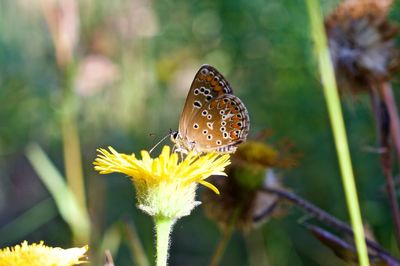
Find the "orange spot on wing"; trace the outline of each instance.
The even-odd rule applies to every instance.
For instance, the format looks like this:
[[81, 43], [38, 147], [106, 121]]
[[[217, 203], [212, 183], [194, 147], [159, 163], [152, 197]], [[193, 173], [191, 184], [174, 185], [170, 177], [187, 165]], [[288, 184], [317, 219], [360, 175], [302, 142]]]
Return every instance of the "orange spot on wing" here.
[[230, 118], [232, 119], [230, 120], [235, 121], [239, 121], [240, 119], [238, 116], [234, 116]]
[[218, 103], [217, 99], [216, 101], [212, 101], [210, 104], [211, 109], [212, 108], [216, 108], [218, 104]]
[[213, 84], [214, 88], [213, 86], [214, 91], [217, 91], [218, 92], [222, 90], [222, 87], [216, 83], [215, 87]]
[[221, 109], [225, 109], [226, 107], [226, 103], [222, 100], [221, 99], [219, 106]]
[[233, 123], [231, 127], [238, 129], [242, 128], [236, 123], [234, 123], [234, 125]]
[[238, 139], [238, 135], [234, 132], [236, 131], [232, 131], [228, 134], [230, 134], [230, 136], [233, 140], [237, 140]]

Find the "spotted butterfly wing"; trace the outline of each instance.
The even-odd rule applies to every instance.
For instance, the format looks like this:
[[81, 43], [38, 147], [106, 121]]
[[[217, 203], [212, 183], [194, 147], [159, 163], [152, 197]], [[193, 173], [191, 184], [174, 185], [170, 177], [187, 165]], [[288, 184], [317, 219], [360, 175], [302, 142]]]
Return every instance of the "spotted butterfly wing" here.
[[249, 130], [250, 123], [247, 109], [239, 98], [232, 94], [233, 92], [229, 84], [222, 75], [214, 68], [208, 65], [203, 65], [196, 74], [189, 91], [181, 117], [179, 124], [179, 130], [177, 135], [174, 140], [177, 145], [179, 150], [186, 152], [192, 150], [196, 152], [210, 152], [214, 151], [222, 153], [233, 153], [236, 149], [238, 144], [246, 140]]

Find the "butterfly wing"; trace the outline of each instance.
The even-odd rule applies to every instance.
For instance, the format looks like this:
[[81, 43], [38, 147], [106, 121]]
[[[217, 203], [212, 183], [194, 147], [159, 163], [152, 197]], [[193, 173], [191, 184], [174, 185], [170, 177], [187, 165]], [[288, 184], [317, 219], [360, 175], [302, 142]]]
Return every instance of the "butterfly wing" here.
[[182, 136], [185, 136], [187, 132], [189, 124], [192, 119], [204, 106], [206, 104], [220, 95], [225, 94], [231, 94], [232, 90], [228, 82], [224, 78], [216, 69], [211, 66], [207, 65], [202, 65], [196, 74], [189, 90], [179, 123], [179, 131]]
[[190, 147], [198, 152], [206, 152], [215, 151], [223, 153], [230, 153], [236, 151], [236, 145], [246, 139], [249, 131], [249, 116], [246, 108], [240, 99], [232, 94], [233, 92], [229, 84], [223, 76], [214, 68], [208, 65], [203, 65], [197, 73], [191, 86], [182, 114], [179, 125], [179, 133], [187, 147]]
[[216, 151], [222, 153], [231, 153], [235, 151], [238, 144], [246, 140], [249, 130], [249, 116], [246, 108], [239, 98], [231, 94], [225, 94], [227, 95], [222, 95], [210, 101], [199, 113], [203, 118], [199, 120], [196, 115], [192, 120], [192, 129], [187, 131], [187, 139], [194, 142], [194, 147], [197, 151], [206, 152]]

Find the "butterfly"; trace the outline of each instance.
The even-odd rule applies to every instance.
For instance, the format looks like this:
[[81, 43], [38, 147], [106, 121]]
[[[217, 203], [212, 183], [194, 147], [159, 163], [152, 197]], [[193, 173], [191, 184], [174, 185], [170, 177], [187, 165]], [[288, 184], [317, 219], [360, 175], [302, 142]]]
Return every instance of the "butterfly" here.
[[198, 153], [207, 152], [230, 153], [235, 152], [238, 145], [246, 140], [249, 131], [250, 121], [247, 109], [241, 100], [234, 95], [231, 87], [226, 79], [213, 67], [209, 65], [202, 65], [196, 74], [189, 90], [179, 123], [179, 130], [171, 134], [171, 139], [177, 146], [176, 150], [185, 153], [192, 151]]

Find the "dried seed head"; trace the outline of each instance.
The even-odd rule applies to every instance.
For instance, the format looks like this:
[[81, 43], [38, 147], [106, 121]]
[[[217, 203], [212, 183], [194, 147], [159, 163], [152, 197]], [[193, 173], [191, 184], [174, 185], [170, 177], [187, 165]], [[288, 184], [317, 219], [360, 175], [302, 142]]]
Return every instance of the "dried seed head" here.
[[265, 186], [274, 187], [282, 187], [279, 179], [274, 173], [271, 167], [287, 167], [288, 161], [292, 167], [294, 159], [287, 160], [290, 156], [282, 156], [281, 152], [268, 145], [261, 142], [249, 141], [238, 147], [237, 151], [232, 157], [232, 163], [227, 169], [228, 178], [214, 177], [211, 180], [220, 191], [220, 195], [214, 195], [204, 190], [203, 197], [203, 207], [207, 216], [218, 224], [220, 228], [225, 228], [231, 224], [233, 220], [236, 220], [235, 224], [237, 228], [246, 231], [261, 223], [272, 216], [278, 215], [281, 206], [277, 204], [279, 200], [276, 195], [268, 194], [259, 189]]
[[354, 92], [367, 91], [371, 88], [372, 83], [390, 79], [394, 72], [398, 70], [400, 65], [399, 53], [395, 47], [394, 38], [399, 30], [399, 28], [388, 21], [387, 16], [392, 1], [386, 0], [379, 1], [371, 0], [364, 0], [360, 1], [348, 0], [341, 4], [326, 18], [325, 25], [329, 41], [331, 56], [334, 66], [339, 87], [343, 91], [350, 91]]

